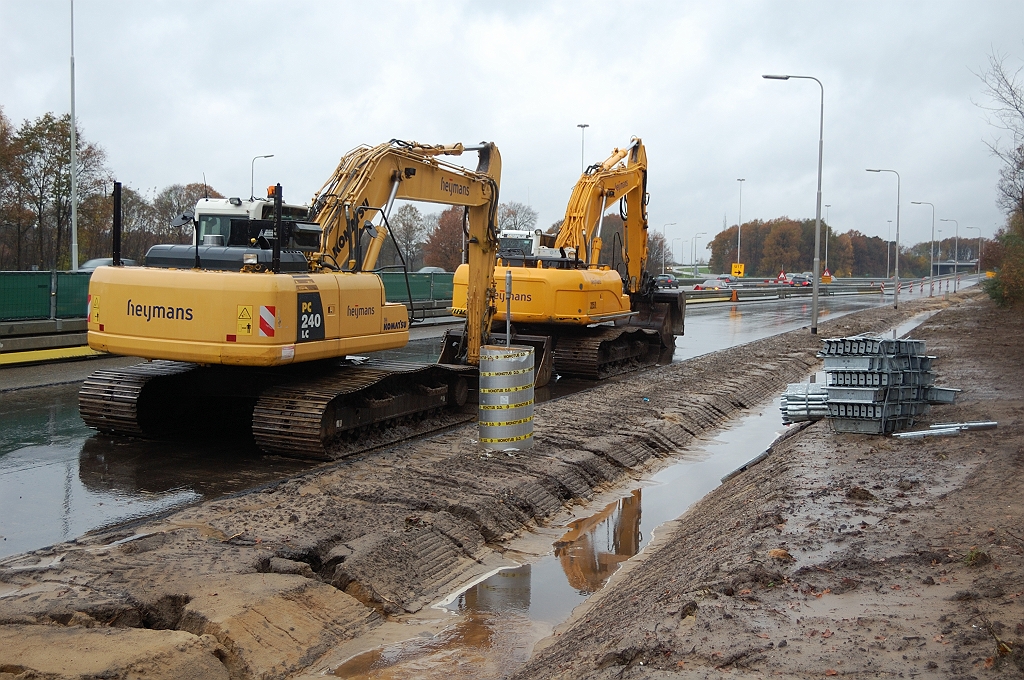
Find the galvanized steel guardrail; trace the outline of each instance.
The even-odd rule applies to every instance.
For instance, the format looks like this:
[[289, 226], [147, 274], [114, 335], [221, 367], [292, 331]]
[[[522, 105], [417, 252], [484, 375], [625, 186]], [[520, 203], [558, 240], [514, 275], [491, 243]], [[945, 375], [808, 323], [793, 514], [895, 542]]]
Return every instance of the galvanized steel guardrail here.
[[[804, 286], [782, 285], [770, 283], [752, 283], [742, 282], [717, 290], [685, 291], [686, 301], [695, 303], [732, 301], [732, 292], [736, 292], [738, 301], [757, 299], [784, 299], [792, 297], [811, 297], [813, 293], [813, 286]], [[855, 279], [843, 279], [841, 283], [819, 284], [819, 296], [832, 296], [870, 294], [893, 295], [894, 280], [883, 278], [859, 278]], [[916, 279], [900, 279], [900, 286], [905, 295], [912, 287], [929, 286], [929, 279], [925, 277]], [[941, 277], [935, 277], [937, 294], [942, 292], [945, 282], [952, 282], [954, 276], [948, 275]], [[959, 275], [962, 280], [976, 277], [975, 273]]]

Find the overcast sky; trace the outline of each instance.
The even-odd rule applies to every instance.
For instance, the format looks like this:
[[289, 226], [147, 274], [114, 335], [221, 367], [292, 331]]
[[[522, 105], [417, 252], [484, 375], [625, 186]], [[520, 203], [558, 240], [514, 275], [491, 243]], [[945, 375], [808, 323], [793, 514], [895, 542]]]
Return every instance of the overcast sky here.
[[[667, 223], [668, 238], [689, 239], [700, 231], [700, 249], [726, 223], [736, 224], [743, 177], [742, 218], [814, 217], [820, 89], [812, 80], [766, 81], [762, 73], [814, 75], [824, 83], [823, 204], [830, 204], [829, 221], [838, 231], [853, 229], [886, 238], [889, 220], [896, 220], [896, 176], [864, 172], [867, 167], [895, 168], [902, 176], [901, 241], [906, 245], [929, 239], [931, 211], [910, 201], [932, 201], [939, 217], [959, 220], [961, 237], [992, 233], [1004, 220], [994, 201], [999, 165], [983, 144], [996, 133], [974, 102], [986, 102], [977, 76], [994, 50], [1006, 54], [1016, 68], [1024, 58], [1024, 2], [523, 2], [278, 2], [79, 0], [75, 5], [76, 113], [85, 138], [104, 147], [116, 178], [141, 191], [205, 179], [225, 195], [244, 196], [253, 155], [276, 154], [256, 162], [255, 187], [282, 182], [287, 200], [306, 201], [323, 184], [347, 149], [397, 138], [433, 143], [495, 141], [502, 154], [501, 198], [532, 204], [545, 227], [561, 217], [581, 167], [581, 123], [586, 123], [586, 164], [602, 160], [634, 135], [643, 138], [649, 159], [650, 225], [659, 230]], [[69, 0], [0, 0], [0, 104], [15, 125], [49, 111], [69, 111]]]

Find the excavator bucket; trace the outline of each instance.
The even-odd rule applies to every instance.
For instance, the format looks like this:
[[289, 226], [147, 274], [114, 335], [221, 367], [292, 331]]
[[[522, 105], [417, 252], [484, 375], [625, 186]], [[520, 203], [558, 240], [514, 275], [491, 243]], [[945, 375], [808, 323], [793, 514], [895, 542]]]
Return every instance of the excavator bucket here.
[[647, 296], [634, 298], [633, 309], [636, 313], [630, 319], [627, 325], [656, 331], [660, 335], [664, 348], [674, 348], [674, 336], [683, 335], [685, 311], [685, 292], [672, 292], [659, 290], [654, 292], [653, 300]]
[[[535, 366], [534, 377], [534, 385], [538, 388], [547, 385], [553, 374], [553, 350], [551, 337], [547, 336], [517, 334], [513, 333], [511, 340], [513, 345], [534, 347]], [[467, 341], [464, 328], [447, 330], [444, 336], [442, 347], [438, 362], [442, 364], [460, 364], [465, 363]], [[493, 335], [488, 339], [489, 344], [504, 345], [505, 339], [504, 334]]]

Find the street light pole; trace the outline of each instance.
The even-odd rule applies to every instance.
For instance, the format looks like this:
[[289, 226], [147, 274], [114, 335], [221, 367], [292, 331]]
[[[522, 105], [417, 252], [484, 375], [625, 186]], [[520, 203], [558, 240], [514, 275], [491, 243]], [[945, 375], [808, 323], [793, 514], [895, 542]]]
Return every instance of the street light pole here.
[[900, 233], [900, 203], [901, 181], [900, 175], [897, 171], [889, 169], [868, 169], [865, 171], [878, 173], [883, 172], [894, 173], [897, 177], [897, 204], [896, 227], [895, 255], [894, 274], [894, 309], [898, 309], [899, 287], [899, 255]]
[[[674, 245], [675, 241], [683, 241], [682, 237], [676, 237], [672, 239], [672, 247], [670, 248], [670, 252], [673, 256], [673, 261], [674, 259]], [[680, 259], [682, 259], [682, 253], [681, 251], [681, 255]]]
[[663, 227], [663, 242], [661, 250], [662, 250], [662, 262], [661, 273], [665, 274], [665, 253], [667, 241], [667, 231], [666, 233], [667, 226], [673, 226], [677, 223], [666, 223]]
[[935, 242], [935, 205], [929, 202], [913, 201], [910, 203], [917, 205], [927, 205], [931, 206], [932, 218], [931, 244], [930, 249], [930, 268], [929, 277], [930, 281], [929, 292], [929, 297], [931, 297], [934, 289], [935, 267], [934, 240]]
[[271, 154], [269, 155], [263, 155], [254, 157], [251, 162], [251, 193], [250, 200], [254, 200], [254, 164], [256, 159], [267, 158], [271, 158], [275, 155]]
[[741, 240], [742, 218], [742, 190], [743, 182], [745, 182], [745, 178], [738, 178], [736, 182], [739, 182], [739, 200], [738, 223], [737, 246], [737, 256], [736, 261], [738, 264], [742, 262], [741, 257]]
[[698, 238], [702, 235], [706, 235], [706, 232], [698, 232], [693, 238], [691, 242], [692, 251], [692, 255], [693, 273], [696, 278], [698, 271], [696, 255], [696, 243]]
[[977, 273], [980, 277], [980, 265], [982, 242], [981, 231], [980, 227], [973, 227], [969, 226], [964, 229], [973, 229], [979, 231], [978, 242], [977, 269]]
[[825, 205], [826, 212], [825, 227], [826, 231], [824, 253], [824, 271], [829, 271], [828, 262], [828, 251], [830, 232], [829, 213], [830, 203]]
[[815, 241], [814, 248], [812, 294], [812, 307], [811, 334], [816, 335], [818, 322], [818, 304], [820, 277], [820, 257], [821, 203], [822, 167], [823, 139], [823, 107], [824, 97], [823, 84], [816, 77], [793, 75], [763, 75], [762, 78], [775, 80], [804, 79], [814, 80], [819, 86], [821, 91], [820, 102], [820, 108], [818, 162], [816, 208]]
[[590, 124], [578, 124], [577, 127], [581, 129], [581, 175], [585, 170], [585, 130]]
[[78, 272], [78, 255], [77, 212], [78, 195], [77, 166], [76, 114], [75, 105], [75, 71], [74, 48], [74, 7], [73, 0], [70, 0], [71, 37], [70, 76], [71, 91], [70, 108], [70, 163], [71, 195], [71, 272]]
[[940, 219], [941, 222], [953, 222], [955, 226], [954, 257], [954, 267], [953, 271], [954, 283], [954, 293], [956, 293], [958, 289], [957, 278], [957, 269], [959, 256], [958, 237], [958, 221], [954, 219]]

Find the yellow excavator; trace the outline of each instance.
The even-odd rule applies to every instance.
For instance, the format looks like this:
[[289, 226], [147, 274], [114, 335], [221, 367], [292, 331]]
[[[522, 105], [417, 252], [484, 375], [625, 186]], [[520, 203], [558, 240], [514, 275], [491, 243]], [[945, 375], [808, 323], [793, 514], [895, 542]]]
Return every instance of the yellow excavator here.
[[[552, 374], [598, 379], [655, 364], [663, 351], [674, 347], [674, 337], [683, 333], [685, 294], [658, 289], [646, 269], [648, 253], [647, 186], [647, 161], [643, 141], [634, 137], [626, 148], [616, 148], [607, 159], [586, 169], [574, 188], [557, 236], [525, 231], [503, 230], [499, 233], [496, 324], [504, 326], [509, 305], [514, 333], [512, 342], [537, 347], [535, 382], [538, 387], [547, 383]], [[623, 223], [622, 238], [616, 230], [607, 263], [601, 264], [602, 230], [606, 209], [618, 202]], [[471, 267], [462, 264], [454, 276], [453, 314], [464, 315], [471, 299]], [[512, 280], [510, 302], [500, 284], [510, 272]], [[460, 339], [456, 331], [445, 339], [445, 349], [455, 346]]]
[[[83, 383], [78, 401], [85, 424], [105, 432], [157, 438], [185, 430], [223, 432], [234, 426], [250, 428], [257, 446], [268, 452], [331, 459], [333, 443], [355, 439], [397, 423], [405, 423], [464, 404], [493, 316], [496, 221], [501, 163], [495, 144], [435, 146], [395, 140], [376, 146], [361, 146], [343, 156], [335, 172], [314, 197], [310, 207], [283, 204], [281, 184], [269, 191], [273, 200], [201, 199], [195, 213], [184, 213], [173, 224], [194, 226], [194, 245], [156, 246], [147, 253], [146, 266], [98, 267], [90, 281], [88, 341], [92, 349], [151, 360], [133, 367], [98, 371]], [[464, 206], [469, 233], [466, 350], [463, 364], [427, 364], [345, 359], [350, 355], [405, 346], [409, 339], [409, 316], [404, 304], [387, 302], [381, 278], [373, 271], [388, 230], [387, 217], [396, 199]], [[440, 158], [475, 150], [479, 157], [475, 172]], [[120, 262], [118, 210], [115, 205], [115, 265]]]

